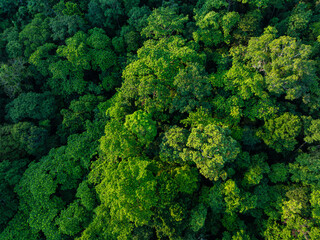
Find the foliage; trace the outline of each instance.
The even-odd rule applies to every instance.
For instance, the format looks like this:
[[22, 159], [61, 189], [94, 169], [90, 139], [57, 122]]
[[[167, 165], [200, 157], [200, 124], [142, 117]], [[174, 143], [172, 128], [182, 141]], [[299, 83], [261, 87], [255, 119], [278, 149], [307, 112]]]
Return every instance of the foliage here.
[[52, 96], [50, 92], [39, 93], [31, 92], [26, 93], [22, 93], [10, 103], [6, 106], [7, 114], [7, 118], [11, 121], [15, 123], [24, 119], [44, 120], [53, 118], [56, 109], [55, 104], [55, 100], [53, 96]]
[[124, 240], [157, 239], [174, 240], [217, 239], [227, 240], [286, 239], [320, 239], [320, 116], [319, 112], [320, 100], [319, 79], [320, 1], [294, 0], [192, 0], [187, 1], [135, 0], [30, 0], [24, 1], [0, 0], [0, 133], [0, 239], [97, 240]]
[[206, 126], [200, 125], [196, 128], [192, 128], [191, 132], [188, 138], [186, 146], [187, 146], [180, 155], [184, 161], [188, 162], [191, 161], [195, 162], [197, 166], [200, 170], [200, 173], [211, 180], [217, 181], [221, 177], [224, 181], [227, 177], [226, 171], [222, 170], [225, 164], [235, 159], [239, 152], [239, 148], [237, 146], [237, 142], [229, 136], [228, 130], [222, 128], [213, 124], [211, 124]]

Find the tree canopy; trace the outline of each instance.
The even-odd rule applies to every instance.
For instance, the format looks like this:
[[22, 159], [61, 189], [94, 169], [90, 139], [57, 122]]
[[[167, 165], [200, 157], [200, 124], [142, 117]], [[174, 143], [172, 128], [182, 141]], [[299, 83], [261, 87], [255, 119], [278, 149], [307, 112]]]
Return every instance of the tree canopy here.
[[320, 2], [307, 0], [80, 0], [0, 0], [0, 240], [7, 240], [203, 240], [215, 239], [228, 240], [320, 240], [320, 77]]

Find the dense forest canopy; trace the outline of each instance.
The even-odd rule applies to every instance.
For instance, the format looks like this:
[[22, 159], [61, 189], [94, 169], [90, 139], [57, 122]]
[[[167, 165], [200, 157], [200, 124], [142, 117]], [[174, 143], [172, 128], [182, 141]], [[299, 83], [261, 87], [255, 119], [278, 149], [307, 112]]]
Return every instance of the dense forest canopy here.
[[261, 239], [274, 240], [320, 240], [320, 51], [320, 1], [311, 0], [61, 0], [0, 0], [0, 235], [0, 240], [151, 240], [155, 239], [174, 240], [257, 240]]

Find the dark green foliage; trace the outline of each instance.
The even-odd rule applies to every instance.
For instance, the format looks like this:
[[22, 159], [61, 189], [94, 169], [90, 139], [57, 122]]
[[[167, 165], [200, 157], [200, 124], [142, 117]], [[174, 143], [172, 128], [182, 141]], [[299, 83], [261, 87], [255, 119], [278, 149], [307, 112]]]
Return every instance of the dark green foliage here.
[[31, 23], [30, 23], [19, 33], [19, 37], [20, 41], [24, 44], [25, 48], [24, 53], [25, 57], [29, 57], [38, 47], [44, 44], [48, 41], [50, 36], [49, 27], [49, 19], [45, 17], [45, 16], [41, 14], [37, 14]]
[[60, 132], [61, 130], [61, 135], [66, 135], [66, 136], [77, 133], [80, 133], [85, 130], [86, 121], [88, 120], [92, 120], [94, 116], [93, 113], [94, 110], [97, 106], [100, 101], [102, 101], [102, 97], [97, 97], [93, 95], [85, 95], [76, 100], [71, 101], [70, 105], [68, 109], [63, 109], [61, 110], [61, 114], [63, 117], [62, 126]]
[[66, 46], [58, 46], [57, 53], [61, 58], [61, 59], [49, 65], [49, 69], [52, 75], [48, 82], [50, 86], [56, 94], [69, 95], [73, 93], [83, 94], [87, 89], [87, 88], [93, 92], [98, 92], [102, 90], [100, 86], [93, 83], [92, 79], [88, 79], [92, 83], [89, 83], [84, 79], [86, 71], [103, 71], [99, 78], [103, 81], [108, 81], [108, 83], [104, 83], [105, 88], [108, 90], [116, 85], [115, 81], [112, 78], [107, 80], [107, 76], [112, 76], [111, 67], [117, 64], [117, 57], [111, 48], [111, 40], [105, 33], [103, 29], [95, 28], [88, 31], [88, 34], [81, 31], [77, 32], [73, 37], [66, 39]]
[[30, 73], [25, 65], [25, 61], [21, 58], [19, 58], [14, 60], [8, 64], [1, 64], [0, 71], [0, 85], [1, 87], [7, 95], [11, 98], [15, 97], [22, 92], [27, 90], [30, 86], [27, 82], [28, 79], [30, 75]]
[[3, 160], [0, 164], [0, 196], [1, 202], [0, 207], [1, 211], [0, 224], [0, 231], [4, 230], [8, 221], [13, 218], [16, 213], [18, 209], [18, 197], [14, 194], [13, 189], [14, 186], [19, 183], [19, 181], [27, 165], [28, 161], [25, 159], [18, 159], [15, 161], [11, 162], [8, 160]]
[[51, 119], [54, 117], [55, 112], [56, 108], [55, 103], [55, 99], [49, 92], [39, 93], [31, 92], [23, 93], [19, 95], [19, 96], [6, 106], [7, 115], [6, 116], [9, 120], [15, 123], [24, 119], [42, 120]]
[[73, 35], [80, 30], [85, 30], [85, 22], [80, 16], [76, 15], [68, 16], [70, 15], [62, 15], [51, 19], [49, 24], [51, 29], [52, 29], [53, 34], [51, 35], [54, 41], [55, 40], [63, 40]]

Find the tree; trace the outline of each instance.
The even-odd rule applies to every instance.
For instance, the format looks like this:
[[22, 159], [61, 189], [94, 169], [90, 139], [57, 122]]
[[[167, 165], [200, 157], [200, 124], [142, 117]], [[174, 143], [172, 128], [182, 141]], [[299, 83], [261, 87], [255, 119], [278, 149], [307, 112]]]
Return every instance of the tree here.
[[173, 85], [176, 89], [177, 93], [173, 99], [171, 109], [172, 111], [177, 110], [182, 113], [191, 111], [200, 107], [202, 107], [210, 109], [209, 102], [208, 104], [207, 100], [211, 94], [212, 89], [205, 72], [204, 68], [200, 67], [200, 66], [195, 64], [195, 65], [188, 66], [177, 74], [174, 80]]
[[7, 114], [6, 118], [15, 123], [21, 120], [25, 119], [44, 120], [48, 119], [52, 119], [56, 110], [55, 102], [55, 98], [51, 94], [50, 92], [39, 93], [31, 92], [26, 93], [22, 93], [10, 103], [6, 107]]
[[[88, 34], [81, 31], [77, 32], [73, 37], [66, 39], [66, 46], [59, 46], [56, 53], [63, 58], [49, 65], [49, 68], [53, 77], [49, 81], [49, 85], [57, 94], [68, 95], [74, 93], [83, 94], [90, 86], [93, 92], [96, 89], [102, 91], [101, 87], [93, 83], [88, 84], [87, 79], [84, 79], [86, 71], [102, 71], [100, 78], [104, 80], [109, 73], [110, 76], [110, 69], [115, 65], [117, 61], [115, 53], [110, 49], [111, 45], [110, 39], [102, 29], [96, 28], [89, 30]], [[113, 87], [114, 81], [108, 83]]]
[[294, 162], [289, 164], [289, 172], [291, 175], [291, 181], [294, 182], [302, 183], [304, 185], [310, 185], [319, 186], [318, 174], [320, 166], [319, 163], [319, 152], [316, 148], [312, 148], [310, 153], [303, 153], [298, 156], [297, 157]]
[[17, 27], [13, 27], [9, 28], [9, 27], [2, 32], [1, 36], [2, 36], [5, 47], [6, 53], [7, 53], [9, 58], [14, 59], [18, 59], [18, 58], [23, 56], [23, 45], [19, 40], [19, 31]]
[[148, 159], [140, 158], [129, 158], [115, 165], [110, 161], [108, 169], [109, 174], [105, 175], [103, 181], [96, 187], [100, 200], [110, 208], [111, 217], [120, 220], [128, 220], [132, 222], [137, 226], [141, 226], [147, 224], [150, 220], [153, 214], [152, 209], [157, 204], [156, 187], [156, 182], [155, 178], [150, 170], [151, 164]]
[[224, 165], [228, 163], [233, 161], [236, 157], [240, 150], [237, 145], [237, 142], [229, 136], [229, 131], [213, 124], [211, 124], [206, 126], [200, 125], [196, 128], [192, 128], [191, 133], [188, 138], [186, 146], [187, 146], [180, 155], [184, 161], [189, 162], [194, 162], [200, 170], [200, 173], [208, 179], [216, 181], [221, 177], [224, 181], [227, 177], [227, 174], [225, 170], [223, 170]]
[[172, 94], [174, 89], [173, 84], [175, 76], [178, 74], [179, 70], [183, 69], [185, 65], [192, 65], [196, 62], [203, 62], [203, 55], [198, 54], [193, 43], [187, 43], [183, 38], [176, 36], [168, 38], [163, 38], [158, 41], [150, 40], [145, 42], [144, 46], [138, 50], [138, 59], [127, 66], [123, 74], [124, 82], [121, 88], [120, 93], [124, 102], [128, 102], [134, 101], [135, 105], [147, 112], [162, 111], [169, 108], [172, 103]]
[[165, 161], [169, 163], [173, 163], [182, 162], [180, 155], [185, 147], [187, 142], [188, 136], [188, 131], [185, 129], [181, 128], [177, 126], [173, 126], [165, 132], [160, 147], [160, 152], [159, 157], [160, 155], [161, 160]]
[[86, 26], [85, 21], [83, 18], [78, 15], [58, 15], [54, 18], [51, 18], [50, 21], [49, 25], [53, 34], [51, 36], [53, 40], [61, 40], [61, 41], [67, 38], [72, 36], [79, 31], [84, 31], [86, 30]]
[[288, 167], [283, 163], [277, 163], [272, 165], [271, 166], [271, 171], [269, 175], [270, 180], [274, 183], [279, 182], [286, 182], [288, 177]]
[[31, 54], [39, 47], [46, 43], [49, 39], [51, 34], [50, 35], [49, 26], [49, 19], [47, 18], [42, 14], [37, 14], [33, 20], [32, 21], [32, 22], [25, 26], [23, 30], [19, 33], [19, 37], [20, 41], [22, 41], [25, 47], [25, 49], [24, 53], [25, 57], [30, 57]]
[[70, 105], [68, 109], [62, 109], [61, 114], [63, 117], [61, 129], [59, 131], [60, 135], [67, 136], [85, 131], [86, 123], [87, 120], [93, 120], [93, 113], [97, 106], [102, 100], [102, 97], [92, 95], [88, 94], [90, 95], [85, 95], [76, 100], [71, 101]]
[[149, 38], [159, 39], [160, 38], [172, 36], [174, 34], [179, 34], [183, 33], [184, 25], [187, 21], [188, 20], [188, 16], [178, 15], [176, 11], [176, 9], [168, 7], [161, 7], [154, 10], [147, 20], [148, 24], [145, 28], [142, 29], [141, 34], [141, 35], [146, 37]]
[[5, 93], [11, 98], [16, 97], [17, 95], [30, 88], [30, 85], [26, 83], [28, 81], [26, 81], [30, 75], [30, 73], [25, 65], [25, 61], [23, 59], [19, 58], [14, 60], [9, 64], [1, 64], [0, 71], [0, 84], [3, 88]]
[[278, 152], [292, 151], [297, 143], [296, 137], [300, 134], [301, 126], [301, 122], [299, 117], [287, 112], [278, 117], [275, 117], [266, 121], [264, 127], [257, 132], [257, 136], [264, 140], [265, 143], [270, 147], [274, 149]]
[[194, 18], [196, 22], [198, 29], [193, 33], [193, 37], [196, 42], [201, 42], [207, 47], [212, 47], [224, 42], [227, 44], [230, 44], [232, 39], [232, 32], [235, 28], [240, 19], [240, 16], [238, 12], [229, 12], [231, 1], [229, 4], [228, 11], [224, 10], [228, 5], [228, 3], [224, 1], [216, 1], [212, 2], [208, 1], [199, 1], [198, 7], [194, 9], [195, 14]]
[[43, 155], [48, 152], [50, 148], [54, 147], [54, 139], [50, 138], [48, 130], [44, 128], [35, 126], [32, 124], [28, 122], [20, 122], [14, 125], [11, 132], [13, 137], [28, 154], [33, 155], [39, 157]]
[[141, 32], [148, 24], [148, 18], [151, 13], [151, 11], [147, 6], [143, 6], [141, 7], [134, 7], [130, 10], [128, 14], [129, 18], [128, 20], [128, 24], [136, 29], [136, 31]]
[[200, 204], [192, 210], [191, 215], [191, 219], [190, 226], [192, 230], [196, 232], [200, 230], [204, 225], [206, 218], [207, 214], [207, 210], [205, 206], [202, 204]]
[[302, 106], [306, 106], [309, 109], [313, 109], [317, 108], [319, 99], [318, 84], [316, 79], [314, 63], [310, 58], [311, 52], [311, 46], [305, 45], [293, 38], [287, 36], [283, 36], [279, 38], [275, 39], [276, 30], [272, 27], [267, 28], [262, 36], [258, 38], [253, 38], [249, 41], [247, 51], [245, 58], [248, 60], [248, 64], [257, 70], [265, 74], [265, 77], [268, 91], [278, 97], [279, 96], [284, 95], [286, 100], [292, 101], [296, 99], [302, 99]]
[[26, 159], [8, 159], [8, 156], [2, 158], [1, 153], [1, 159], [4, 159], [0, 163], [0, 192], [1, 190], [0, 196], [1, 202], [0, 209], [2, 213], [0, 219], [0, 233], [6, 228], [8, 223], [15, 215], [18, 210], [18, 199], [16, 195], [13, 190], [14, 186], [18, 184], [21, 177], [29, 161]]
[[105, 126], [105, 135], [101, 139], [101, 144], [100, 146], [101, 150], [109, 159], [114, 161], [118, 159], [118, 158], [125, 159], [129, 157], [139, 156], [141, 150], [139, 144], [136, 140], [136, 137], [125, 128], [122, 122], [114, 120], [109, 122]]
[[289, 16], [287, 35], [291, 37], [301, 37], [301, 36], [306, 34], [308, 27], [308, 25], [311, 19], [312, 14], [312, 10], [309, 9], [307, 4], [303, 2], [302, 2], [298, 4], [297, 5], [293, 10], [290, 17]]
[[59, 218], [57, 218], [56, 223], [57, 223], [59, 227], [59, 231], [70, 236], [73, 236], [80, 232], [87, 224], [89, 215], [85, 208], [78, 203], [80, 202], [73, 202], [65, 209], [61, 211]]
[[32, 53], [29, 59], [29, 63], [34, 65], [39, 72], [44, 76], [46, 77], [50, 74], [49, 67], [52, 63], [56, 62], [58, 58], [55, 53], [56, 53], [57, 46], [55, 44], [51, 43], [47, 43], [43, 45], [39, 47], [38, 47], [36, 51]]
[[131, 114], [126, 116], [126, 120], [124, 124], [124, 125], [129, 131], [135, 135], [140, 143], [144, 145], [146, 144], [150, 144], [156, 136], [157, 134], [156, 122], [152, 120], [151, 115], [146, 113], [141, 110], [139, 110]]

